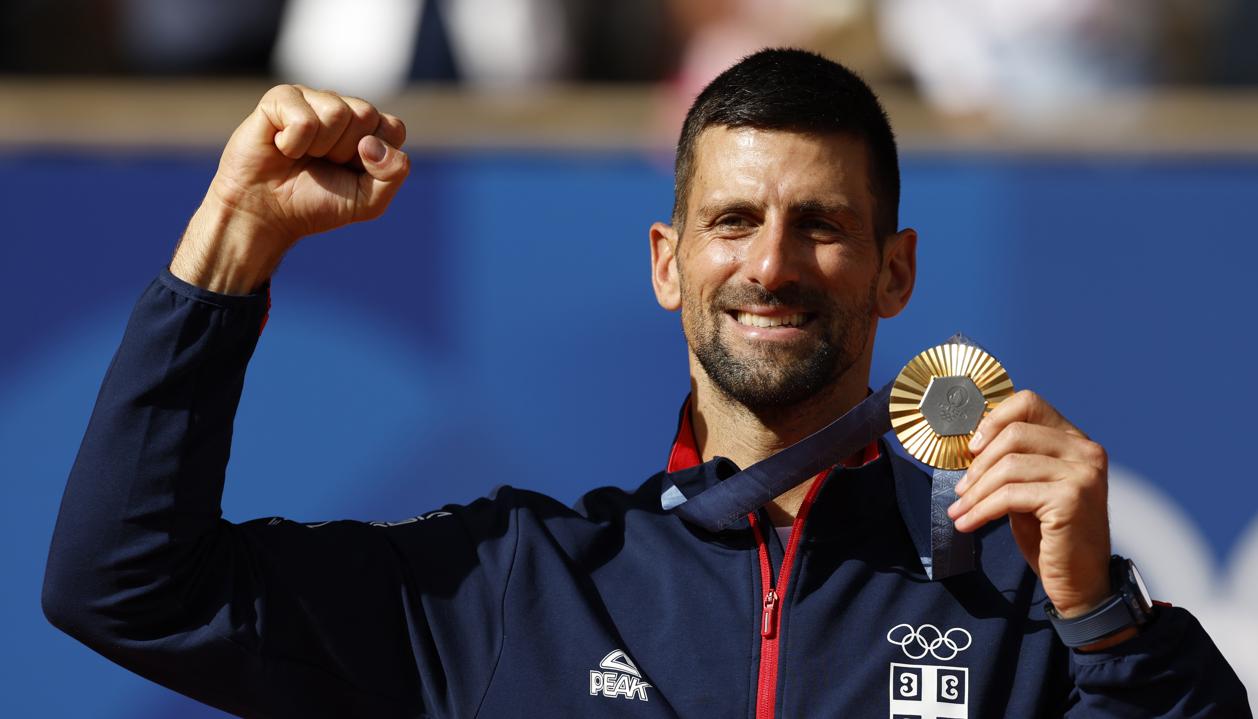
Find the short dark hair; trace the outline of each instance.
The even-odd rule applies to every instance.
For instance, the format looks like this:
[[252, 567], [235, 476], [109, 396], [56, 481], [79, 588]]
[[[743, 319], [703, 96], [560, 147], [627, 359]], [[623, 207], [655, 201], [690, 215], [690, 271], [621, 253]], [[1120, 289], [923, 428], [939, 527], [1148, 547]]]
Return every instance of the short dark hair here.
[[709, 127], [749, 128], [820, 134], [849, 134], [866, 143], [871, 187], [875, 202], [875, 230], [878, 241], [897, 231], [900, 184], [896, 144], [887, 116], [875, 94], [861, 78], [847, 68], [812, 52], [796, 49], [765, 49], [745, 58], [719, 75], [700, 93], [688, 111], [678, 143], [675, 164], [673, 223], [680, 227], [684, 219], [694, 168], [695, 144], [700, 134]]

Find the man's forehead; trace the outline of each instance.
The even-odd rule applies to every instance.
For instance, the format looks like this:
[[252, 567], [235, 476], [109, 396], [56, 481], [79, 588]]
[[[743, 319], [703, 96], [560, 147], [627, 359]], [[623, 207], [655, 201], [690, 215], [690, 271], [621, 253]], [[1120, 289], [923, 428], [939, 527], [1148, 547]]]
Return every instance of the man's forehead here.
[[789, 148], [797, 153], [825, 155], [843, 155], [862, 162], [866, 159], [867, 148], [863, 139], [853, 133], [843, 132], [810, 132], [779, 129], [767, 129], [749, 126], [733, 126], [715, 125], [704, 129], [695, 140], [696, 154], [717, 152], [750, 151], [760, 148], [774, 148], [780, 151]]
[[872, 199], [867, 168], [867, 150], [863, 141], [850, 134], [822, 134], [740, 127], [715, 126], [704, 130], [695, 142], [695, 165], [691, 192], [702, 197], [700, 205], [727, 198], [769, 200], [779, 192], [807, 194], [809, 199], [828, 204], [842, 204], [865, 209]]

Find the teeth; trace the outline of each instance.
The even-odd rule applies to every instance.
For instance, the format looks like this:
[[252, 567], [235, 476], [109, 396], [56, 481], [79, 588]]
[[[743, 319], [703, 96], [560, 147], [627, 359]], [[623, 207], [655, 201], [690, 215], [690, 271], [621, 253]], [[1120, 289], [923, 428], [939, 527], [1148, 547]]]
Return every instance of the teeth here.
[[744, 325], [765, 328], [784, 326], [798, 326], [804, 323], [805, 317], [802, 313], [789, 315], [769, 317], [754, 314], [747, 312], [736, 312], [736, 319], [739, 323]]

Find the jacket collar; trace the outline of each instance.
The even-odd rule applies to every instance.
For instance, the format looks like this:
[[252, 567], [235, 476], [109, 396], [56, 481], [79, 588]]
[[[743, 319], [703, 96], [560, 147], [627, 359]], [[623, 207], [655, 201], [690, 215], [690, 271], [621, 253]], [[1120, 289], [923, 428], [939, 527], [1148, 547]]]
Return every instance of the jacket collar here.
[[[873, 465], [885, 456], [889, 463], [894, 485], [895, 501], [920, 561], [931, 556], [930, 543], [931, 509], [930, 476], [911, 461], [892, 451], [880, 440], [869, 445], [860, 452], [842, 463], [842, 469], [874, 469]], [[691, 417], [691, 399], [688, 395], [680, 410], [677, 430], [668, 456], [662, 501], [665, 510], [670, 510], [738, 472], [740, 467], [728, 459], [719, 456], [704, 463], [698, 449]]]
[[[671, 475], [681, 475], [703, 463], [698, 449], [691, 416], [692, 397], [688, 395], [680, 410], [677, 428], [669, 455], [665, 471]], [[878, 442], [872, 442], [859, 452], [843, 461], [842, 466], [846, 468], [858, 468], [876, 461], [881, 457], [882, 449]], [[723, 472], [708, 472], [708, 483], [702, 484], [703, 489], [731, 475]], [[726, 458], [718, 457], [709, 462], [727, 465], [737, 471], [737, 465]], [[688, 498], [695, 495], [686, 492]]]

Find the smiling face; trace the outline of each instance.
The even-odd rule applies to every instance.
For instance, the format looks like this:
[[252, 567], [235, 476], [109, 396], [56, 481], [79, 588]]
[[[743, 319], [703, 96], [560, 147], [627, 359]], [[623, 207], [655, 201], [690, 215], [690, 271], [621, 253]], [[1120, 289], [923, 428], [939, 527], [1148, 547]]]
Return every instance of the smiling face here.
[[[693, 372], [701, 389], [707, 379], [725, 397], [755, 411], [794, 406], [835, 385], [855, 368], [861, 391], [865, 385], [877, 317], [895, 315], [907, 300], [912, 284], [912, 243], [893, 235], [881, 252], [874, 230], [875, 202], [869, 188], [866, 149], [860, 140], [844, 135], [815, 135], [717, 126], [704, 131], [695, 145], [694, 172], [681, 236], [664, 224], [652, 228], [656, 296], [665, 308], [681, 310], [683, 328], [691, 351]], [[903, 287], [904, 269], [908, 270], [908, 288]], [[907, 243], [909, 264], [903, 263]]]

